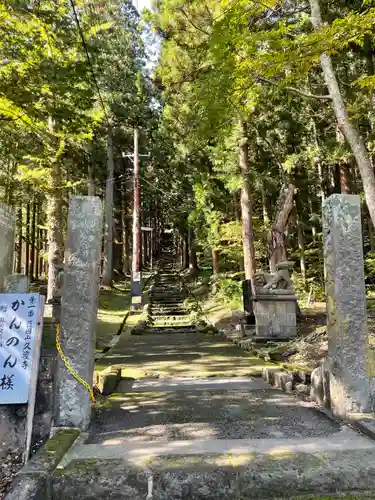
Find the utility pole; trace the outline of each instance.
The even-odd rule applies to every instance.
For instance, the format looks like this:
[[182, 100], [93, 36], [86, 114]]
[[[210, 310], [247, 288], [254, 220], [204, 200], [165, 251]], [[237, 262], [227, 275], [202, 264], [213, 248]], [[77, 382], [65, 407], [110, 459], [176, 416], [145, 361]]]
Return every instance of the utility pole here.
[[104, 247], [104, 258], [103, 281], [104, 285], [110, 286], [112, 282], [113, 270], [113, 196], [114, 174], [113, 146], [112, 129], [110, 126], [108, 131], [107, 154], [107, 175], [106, 186], [105, 209], [105, 224]]
[[141, 196], [140, 173], [139, 141], [139, 131], [136, 127], [134, 130], [134, 195], [133, 222], [133, 248], [132, 271], [133, 275], [141, 272]]
[[133, 244], [132, 267], [131, 300], [131, 309], [134, 310], [140, 309], [142, 305], [142, 294], [141, 271], [142, 260], [141, 235], [141, 196], [140, 173], [139, 139], [139, 128], [134, 128], [134, 158], [133, 162], [134, 166], [134, 196], [133, 219]]
[[134, 310], [140, 309], [142, 305], [142, 293], [141, 274], [142, 258], [141, 237], [142, 233], [141, 222], [141, 194], [140, 171], [140, 157], [144, 156], [149, 158], [150, 154], [141, 155], [139, 152], [139, 128], [134, 128], [134, 149], [133, 154], [123, 154], [123, 157], [127, 157], [132, 161], [134, 166], [133, 173], [134, 192], [133, 223], [133, 240], [132, 263], [131, 303], [131, 309]]

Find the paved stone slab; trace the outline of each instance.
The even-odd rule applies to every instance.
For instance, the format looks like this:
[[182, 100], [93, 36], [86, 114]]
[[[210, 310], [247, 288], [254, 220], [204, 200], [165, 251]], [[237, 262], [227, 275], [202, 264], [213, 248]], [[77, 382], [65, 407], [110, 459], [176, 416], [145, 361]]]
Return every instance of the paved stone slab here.
[[100, 360], [100, 367], [105, 368], [109, 366], [123, 366], [123, 376], [137, 378], [149, 378], [147, 374], [157, 375], [161, 378], [203, 378], [219, 376], [230, 377], [242, 377], [261, 373], [263, 368], [267, 363], [251, 355], [229, 341], [218, 336], [192, 331], [184, 333], [162, 333], [142, 335], [123, 336], [115, 347], [105, 357]]
[[345, 427], [339, 431], [329, 436], [321, 437], [291, 438], [242, 439], [192, 440], [183, 440], [160, 442], [151, 441], [141, 442], [131, 442], [125, 438], [108, 438], [100, 444], [87, 444], [82, 442], [71, 450], [63, 461], [66, 466], [71, 460], [96, 459], [121, 459], [135, 461], [161, 456], [186, 455], [209, 455], [216, 454], [239, 455], [254, 453], [275, 455], [280, 454], [305, 453], [314, 453], [328, 451], [361, 450], [375, 450], [375, 442], [369, 438], [361, 435], [347, 427]]
[[269, 385], [261, 379], [243, 378], [202, 378], [200, 379], [188, 378], [160, 380], [149, 379], [145, 379], [132, 382], [124, 380], [118, 385], [117, 392], [149, 392], [172, 391], [212, 390], [264, 390], [269, 389]]
[[238, 390], [236, 391], [197, 391], [132, 393], [111, 396], [104, 407], [97, 410], [90, 429], [89, 443], [103, 443], [109, 439], [124, 438], [134, 442], [149, 441], [166, 441], [200, 439], [225, 439], [329, 436], [340, 429], [339, 425], [309, 405], [276, 390], [264, 390], [250, 391]]
[[247, 454], [237, 455], [214, 455], [202, 457], [202, 455], [180, 456], [151, 458], [147, 462], [135, 464], [119, 460], [75, 460], [65, 469], [58, 471], [52, 481], [53, 500], [91, 500], [95, 499], [118, 500], [175, 500], [179, 499], [194, 500], [252, 500], [284, 498], [289, 499], [314, 494], [313, 498], [326, 497], [338, 492], [367, 491], [375, 487], [375, 455], [372, 449], [358, 450], [329, 451], [313, 453], [276, 453], [272, 455]]

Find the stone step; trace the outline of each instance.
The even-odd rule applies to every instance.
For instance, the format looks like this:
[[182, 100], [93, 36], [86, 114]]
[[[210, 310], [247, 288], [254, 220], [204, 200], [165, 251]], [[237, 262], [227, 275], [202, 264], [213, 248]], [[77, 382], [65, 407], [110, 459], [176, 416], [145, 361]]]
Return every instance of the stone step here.
[[150, 309], [153, 308], [156, 310], [169, 310], [167, 309], [176, 310], [184, 310], [183, 301], [177, 302], [173, 302], [170, 304], [160, 303], [152, 301], [149, 302]]
[[171, 317], [178, 316], [182, 316], [186, 315], [186, 311], [185, 310], [181, 308], [181, 310], [167, 310], [163, 309], [159, 310], [154, 310], [156, 309], [152, 308], [149, 311], [150, 315], [154, 317], [154, 316], [158, 317], [159, 316], [167, 316]]
[[150, 302], [151, 306], [157, 305], [158, 306], [183, 306], [184, 302], [184, 301], [179, 298], [173, 299], [169, 298], [166, 298], [162, 299], [152, 299]]
[[[231, 444], [230, 453], [219, 453], [211, 451], [208, 456], [197, 453], [186, 454], [186, 443], [176, 447], [180, 453], [172, 456], [163, 453], [167, 447], [162, 445], [157, 446], [158, 456], [146, 456], [130, 449], [127, 454], [134, 457], [129, 460], [123, 458], [126, 447], [122, 442], [120, 448], [112, 448], [113, 458], [108, 458], [110, 445], [103, 450], [95, 449], [91, 454], [88, 449], [86, 455], [95, 455], [86, 459], [80, 458], [73, 460], [64, 468], [58, 468], [51, 481], [52, 496], [56, 500], [92, 500], [96, 499], [117, 500], [143, 500], [147, 499], [162, 500], [182, 499], [187, 500], [230, 500], [234, 499], [269, 500], [298, 498], [316, 500], [338, 495], [346, 494], [362, 500], [374, 498], [369, 491], [375, 488], [375, 463], [374, 450], [365, 449], [332, 450], [314, 453], [292, 452], [288, 453], [281, 448], [270, 449], [270, 453], [259, 454], [255, 452], [248, 452], [235, 442]], [[362, 492], [369, 494], [365, 496], [356, 496]], [[303, 445], [307, 447], [312, 443], [307, 442]], [[145, 445], [146, 454], [150, 449]], [[349, 494], [356, 493], [355, 497]]]
[[191, 319], [185, 320], [169, 320], [161, 321], [157, 319], [152, 319], [150, 322], [150, 327], [155, 328], [167, 328], [174, 327], [195, 326], [192, 321]]
[[160, 301], [177, 300], [181, 301], [185, 300], [186, 296], [183, 294], [177, 293], [159, 294], [155, 294], [151, 293], [150, 295], [149, 293], [150, 301]]
[[71, 500], [116, 499], [137, 500], [145, 499], [166, 500], [181, 498], [192, 500], [270, 499], [313, 498], [355, 492], [366, 492], [375, 487], [375, 442], [368, 438], [314, 410], [313, 406], [271, 389], [262, 381], [251, 379], [228, 380], [196, 379], [135, 380], [128, 394], [115, 394], [98, 412], [88, 435], [82, 437], [63, 459], [51, 480], [53, 498]]
[[196, 326], [194, 325], [175, 325], [173, 326], [152, 326], [148, 329], [149, 333], [156, 334], [185, 334], [196, 333]]

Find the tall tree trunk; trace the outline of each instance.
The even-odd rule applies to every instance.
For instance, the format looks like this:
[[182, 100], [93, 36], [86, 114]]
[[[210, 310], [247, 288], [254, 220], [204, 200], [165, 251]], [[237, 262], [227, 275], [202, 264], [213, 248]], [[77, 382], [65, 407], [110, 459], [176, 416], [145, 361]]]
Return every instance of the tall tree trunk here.
[[22, 250], [23, 240], [22, 236], [23, 226], [22, 205], [22, 201], [21, 204], [18, 209], [17, 214], [17, 223], [18, 243], [17, 247], [16, 264], [16, 273], [20, 274], [22, 269]]
[[350, 170], [348, 165], [346, 164], [341, 163], [340, 166], [340, 183], [341, 193], [344, 194], [349, 194], [351, 193], [350, 184]]
[[121, 183], [121, 219], [122, 241], [122, 270], [124, 275], [127, 275], [130, 269], [129, 256], [128, 235], [127, 212], [126, 187], [126, 181], [123, 179]]
[[198, 264], [196, 247], [194, 230], [191, 228], [189, 228], [189, 270], [191, 274], [196, 275], [199, 273], [199, 269]]
[[286, 228], [290, 213], [293, 207], [293, 201], [295, 189], [294, 185], [290, 183], [288, 186], [283, 185], [278, 204], [276, 217], [271, 229], [268, 234], [267, 240], [270, 258], [270, 270], [272, 273], [276, 272], [276, 265], [281, 262], [287, 259], [286, 253], [284, 233]]
[[270, 221], [268, 210], [266, 194], [265, 189], [264, 182], [261, 182], [260, 185], [262, 202], [263, 222], [266, 227], [269, 225]]
[[109, 128], [108, 132], [107, 153], [107, 174], [106, 187], [105, 210], [105, 221], [104, 244], [104, 257], [103, 280], [104, 285], [109, 286], [112, 284], [113, 268], [113, 198], [114, 176], [113, 144], [111, 126]]
[[91, 161], [91, 157], [90, 157], [88, 165], [88, 175], [87, 184], [88, 196], [95, 196], [95, 185], [93, 175], [93, 170]]
[[256, 271], [256, 264], [254, 242], [252, 219], [253, 208], [250, 194], [249, 173], [249, 153], [248, 146], [247, 127], [244, 122], [242, 125], [242, 136], [239, 142], [239, 163], [242, 177], [241, 200], [241, 212], [242, 224], [243, 244], [244, 264], [245, 278], [250, 281], [251, 279], [253, 295], [255, 291], [253, 283], [253, 276]]
[[30, 263], [30, 279], [34, 281], [35, 275], [35, 266], [36, 234], [36, 222], [37, 208], [37, 204], [34, 199], [33, 204], [32, 216], [31, 231], [31, 242]]
[[143, 266], [146, 266], [148, 263], [148, 232], [144, 231], [143, 232]]
[[[355, 157], [361, 176], [367, 205], [373, 223], [375, 226], [375, 177], [371, 161], [364, 142], [357, 127], [353, 124], [349, 118], [346, 106], [341, 93], [333, 67], [331, 58], [328, 54], [323, 52], [320, 57], [321, 65], [328, 90], [332, 100], [333, 107], [339, 126], [343, 132]], [[319, 0], [310, 0], [311, 12], [311, 20], [313, 25], [316, 29], [320, 29], [323, 25]]]
[[315, 245], [316, 241], [316, 232], [317, 234], [315, 223], [314, 221], [315, 215], [313, 207], [313, 202], [310, 196], [309, 197], [309, 207], [310, 211], [311, 227], [312, 240]]
[[39, 280], [40, 266], [39, 267], [40, 261], [40, 257], [39, 259], [41, 241], [40, 240], [40, 230], [38, 226], [39, 226], [40, 220], [40, 208], [39, 203], [36, 203], [35, 209], [36, 211], [36, 222], [35, 231], [36, 235], [35, 254], [35, 280], [37, 281]]
[[187, 232], [185, 232], [183, 236], [182, 249], [182, 269], [184, 270], [188, 269], [189, 265], [189, 237]]
[[370, 248], [371, 252], [374, 252], [375, 250], [375, 239], [374, 228], [371, 221], [371, 218], [367, 215], [366, 220], [367, 218], [367, 222], [369, 238]]
[[301, 273], [304, 284], [306, 284], [306, 262], [305, 255], [304, 234], [303, 228], [299, 214], [297, 216], [297, 230], [298, 244], [300, 259], [300, 265]]
[[134, 130], [134, 197], [133, 220], [133, 250], [132, 269], [132, 273], [136, 273], [140, 272], [142, 263], [141, 261], [142, 257], [141, 252], [141, 196], [140, 173], [139, 143], [139, 131], [136, 127]]
[[218, 275], [219, 273], [219, 257], [218, 250], [213, 248], [212, 249], [212, 273], [214, 277]]
[[26, 243], [26, 259], [25, 272], [26, 276], [30, 276], [30, 217], [31, 207], [30, 202], [26, 202], [26, 229], [25, 233]]
[[63, 255], [64, 251], [63, 240], [62, 196], [62, 182], [61, 167], [59, 159], [52, 164], [50, 174], [50, 182], [47, 206], [47, 213], [48, 231], [47, 235], [48, 243], [48, 285], [47, 300], [52, 302], [58, 294], [59, 287], [58, 282], [58, 276], [63, 267]]

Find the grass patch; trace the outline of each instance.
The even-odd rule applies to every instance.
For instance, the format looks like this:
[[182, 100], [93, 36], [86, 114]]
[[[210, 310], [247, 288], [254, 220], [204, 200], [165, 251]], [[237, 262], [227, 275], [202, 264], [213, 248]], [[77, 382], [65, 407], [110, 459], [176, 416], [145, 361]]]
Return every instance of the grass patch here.
[[100, 350], [107, 346], [114, 335], [118, 332], [125, 315], [129, 309], [130, 305], [130, 282], [120, 282], [116, 284], [116, 288], [106, 287], [100, 291], [96, 333], [96, 348]]

